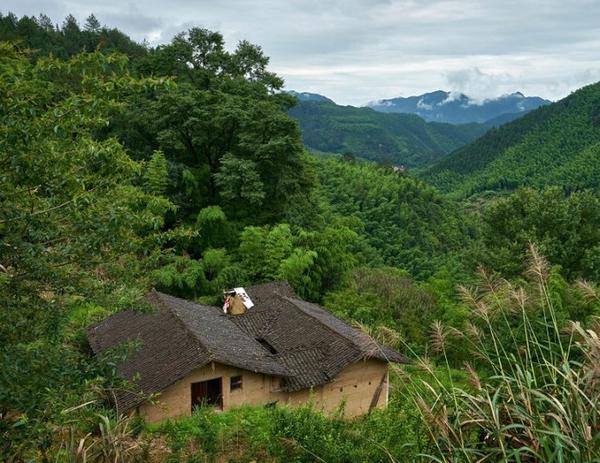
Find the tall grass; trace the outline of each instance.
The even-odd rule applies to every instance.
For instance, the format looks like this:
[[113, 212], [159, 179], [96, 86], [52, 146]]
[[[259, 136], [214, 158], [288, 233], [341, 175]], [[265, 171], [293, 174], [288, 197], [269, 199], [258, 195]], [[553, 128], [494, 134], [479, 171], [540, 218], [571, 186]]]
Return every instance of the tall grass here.
[[136, 461], [143, 462], [144, 449], [141, 440], [136, 439], [137, 435], [134, 416], [120, 416], [116, 419], [112, 419], [105, 415], [97, 414], [97, 432], [79, 436], [77, 430], [73, 427], [69, 428], [56, 455], [56, 462], [83, 463], [126, 463]]
[[[528, 283], [518, 287], [481, 271], [481, 285], [474, 289], [460, 288], [463, 300], [471, 308], [472, 322], [463, 331], [447, 329], [437, 322], [432, 328], [432, 345], [449, 368], [446, 352], [449, 340], [453, 338], [469, 351], [477, 369], [470, 364], [464, 365], [471, 382], [467, 387], [441, 382], [434, 373], [427, 380], [412, 384], [410, 398], [418, 408], [430, 435], [433, 450], [422, 458], [440, 462], [583, 462], [600, 461], [600, 321], [585, 329], [580, 322], [563, 322], [548, 289], [548, 264], [533, 245], [529, 249]], [[581, 281], [578, 286], [586, 298], [598, 298], [593, 285]], [[420, 359], [419, 363], [426, 369], [431, 368], [426, 361]]]

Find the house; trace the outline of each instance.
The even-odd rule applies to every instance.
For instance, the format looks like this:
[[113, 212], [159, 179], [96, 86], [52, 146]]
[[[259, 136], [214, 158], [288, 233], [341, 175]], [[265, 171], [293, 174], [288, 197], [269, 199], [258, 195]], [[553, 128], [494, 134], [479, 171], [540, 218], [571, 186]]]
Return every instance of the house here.
[[[190, 414], [195, 406], [207, 404], [223, 410], [242, 405], [302, 404], [311, 399], [316, 407], [326, 412], [334, 411], [344, 402], [346, 416], [356, 416], [387, 405], [389, 383], [388, 362], [407, 363], [407, 359], [395, 351], [376, 342], [317, 305], [299, 299], [286, 282], [275, 282], [245, 289], [252, 302], [251, 308], [238, 315], [223, 312], [223, 308], [201, 305], [152, 290], [146, 297], [153, 309], [149, 312], [127, 311], [117, 313], [90, 327], [87, 334], [90, 345], [97, 355], [129, 345], [130, 351], [117, 364], [117, 372], [135, 385], [135, 390], [113, 390], [114, 401], [119, 413], [137, 411], [149, 422]], [[147, 400], [151, 394], [157, 399]]]

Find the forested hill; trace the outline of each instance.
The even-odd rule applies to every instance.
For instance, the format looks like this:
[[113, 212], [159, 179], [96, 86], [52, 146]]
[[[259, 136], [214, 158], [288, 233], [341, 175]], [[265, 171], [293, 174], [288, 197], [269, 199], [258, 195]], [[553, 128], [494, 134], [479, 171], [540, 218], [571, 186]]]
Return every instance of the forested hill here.
[[416, 115], [379, 113], [369, 108], [360, 108], [349, 106], [340, 106], [333, 103], [314, 101], [304, 101], [300, 100], [296, 106], [288, 113], [300, 123], [304, 143], [308, 148], [319, 151], [333, 153], [350, 152], [356, 156], [375, 161], [387, 161], [412, 167], [423, 166], [474, 140], [486, 131], [488, 127], [478, 124], [454, 125], [438, 123], [428, 123]]
[[558, 102], [538, 109], [519, 119], [492, 130], [478, 140], [452, 153], [424, 172], [422, 178], [443, 190], [464, 196], [487, 190], [511, 190], [524, 186], [542, 187], [548, 185], [562, 186], [568, 191], [590, 188], [598, 191], [600, 178], [600, 83], [584, 87]]

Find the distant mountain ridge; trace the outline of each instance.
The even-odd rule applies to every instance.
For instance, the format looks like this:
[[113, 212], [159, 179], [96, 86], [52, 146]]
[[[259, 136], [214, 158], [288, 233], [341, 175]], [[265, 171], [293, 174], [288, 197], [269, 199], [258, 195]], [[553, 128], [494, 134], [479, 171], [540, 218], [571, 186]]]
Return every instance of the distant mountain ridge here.
[[471, 122], [497, 124], [491, 121], [498, 119], [502, 121], [502, 116], [511, 115], [511, 120], [552, 102], [539, 97], [528, 97], [519, 92], [479, 101], [473, 99], [462, 93], [450, 92], [439, 90], [433, 92], [415, 96], [386, 99], [371, 102], [366, 105], [379, 112], [390, 113], [402, 113], [415, 114], [430, 122], [442, 122], [456, 124], [473, 123]]
[[290, 95], [295, 96], [299, 101], [304, 102], [310, 101], [313, 102], [325, 102], [335, 104], [334, 101], [322, 95], [314, 93], [306, 92], [299, 92], [292, 90], [285, 91]]

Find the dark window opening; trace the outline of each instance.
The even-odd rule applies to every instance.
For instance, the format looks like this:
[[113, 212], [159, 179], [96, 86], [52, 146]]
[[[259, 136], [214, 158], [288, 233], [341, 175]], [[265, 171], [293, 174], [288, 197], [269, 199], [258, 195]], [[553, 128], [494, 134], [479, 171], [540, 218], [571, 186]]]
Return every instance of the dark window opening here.
[[204, 406], [214, 406], [220, 409], [224, 408], [223, 407], [222, 382], [222, 378], [217, 378], [209, 380], [191, 384], [191, 407], [193, 412], [195, 407]]
[[234, 376], [230, 378], [230, 391], [243, 388], [242, 387], [242, 376]]
[[256, 338], [257, 343], [258, 342], [267, 350], [272, 354], [277, 354], [277, 351], [269, 342], [262, 338]]

